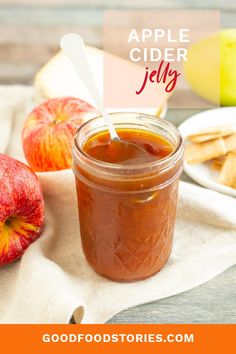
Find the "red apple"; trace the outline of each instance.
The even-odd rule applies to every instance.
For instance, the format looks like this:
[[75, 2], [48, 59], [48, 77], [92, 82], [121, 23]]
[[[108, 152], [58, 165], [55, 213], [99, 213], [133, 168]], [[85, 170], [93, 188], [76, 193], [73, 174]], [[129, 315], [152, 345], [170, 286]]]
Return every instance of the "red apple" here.
[[28, 166], [14, 159], [3, 154], [0, 154], [0, 266], [10, 263], [22, 256], [22, 255], [28, 246], [39, 237], [42, 230], [44, 218], [44, 204], [41, 189], [36, 175]]
[[36, 171], [53, 171], [71, 168], [72, 158], [71, 154], [74, 136], [80, 125], [86, 120], [96, 116], [98, 114], [97, 110], [88, 103], [77, 98], [69, 97], [63, 97], [51, 99], [36, 107], [29, 115], [25, 122], [22, 134], [22, 139], [25, 156], [31, 168]]

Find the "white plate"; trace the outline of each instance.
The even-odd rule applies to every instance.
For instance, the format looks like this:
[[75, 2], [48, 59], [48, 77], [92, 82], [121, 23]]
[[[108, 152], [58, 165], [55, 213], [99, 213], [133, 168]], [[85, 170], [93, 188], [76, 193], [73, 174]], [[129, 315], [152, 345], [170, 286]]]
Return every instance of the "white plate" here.
[[[220, 126], [224, 125], [235, 126], [236, 130], [236, 107], [227, 107], [223, 108], [219, 108], [204, 111], [193, 116], [188, 119], [182, 123], [179, 127], [179, 129], [184, 139], [188, 135], [196, 133], [202, 130], [207, 128]], [[195, 181], [201, 185], [219, 192], [236, 197], [236, 189], [231, 188], [218, 183], [217, 182], [218, 172], [211, 169], [209, 163], [204, 163], [195, 165], [191, 165], [185, 162], [184, 163], [184, 169], [185, 173]]]

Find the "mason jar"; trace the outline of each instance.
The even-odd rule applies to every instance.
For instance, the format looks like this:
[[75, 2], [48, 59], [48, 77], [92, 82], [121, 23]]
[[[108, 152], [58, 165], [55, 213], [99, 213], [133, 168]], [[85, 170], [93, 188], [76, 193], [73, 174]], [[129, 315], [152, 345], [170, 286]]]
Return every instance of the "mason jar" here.
[[107, 130], [104, 119], [100, 116], [86, 122], [79, 129], [75, 137], [73, 151], [73, 167], [76, 183], [81, 240], [84, 254], [91, 267], [100, 275], [115, 281], [124, 282], [138, 281], [149, 277], [160, 271], [167, 261], [171, 253], [176, 215], [179, 176], [182, 170], [183, 160], [183, 141], [177, 128], [169, 122], [150, 115], [135, 113], [122, 113], [111, 114], [114, 126], [118, 129], [137, 129], [154, 133], [164, 138], [173, 148], [169, 155], [159, 160], [132, 165], [107, 163], [93, 158], [86, 153], [83, 148], [89, 138]]

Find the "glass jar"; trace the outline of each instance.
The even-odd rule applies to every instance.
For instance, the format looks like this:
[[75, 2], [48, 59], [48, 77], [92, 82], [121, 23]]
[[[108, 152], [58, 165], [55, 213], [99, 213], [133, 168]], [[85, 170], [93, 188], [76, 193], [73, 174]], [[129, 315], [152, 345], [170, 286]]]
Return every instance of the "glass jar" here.
[[82, 245], [84, 253], [88, 262], [97, 273], [115, 281], [128, 282], [144, 279], [156, 273], [165, 265], [171, 252], [176, 214], [176, 209], [179, 177], [182, 170], [183, 158], [183, 141], [176, 127], [166, 121], [155, 116], [135, 113], [122, 113], [111, 114], [115, 127], [127, 129], [128, 128], [145, 130], [163, 136], [173, 147], [173, 152], [162, 160], [135, 165], [122, 165], [106, 163], [92, 158], [83, 151], [83, 145], [88, 138], [107, 129], [101, 116], [88, 121], [80, 127], [75, 137], [73, 152], [73, 169], [75, 174]]

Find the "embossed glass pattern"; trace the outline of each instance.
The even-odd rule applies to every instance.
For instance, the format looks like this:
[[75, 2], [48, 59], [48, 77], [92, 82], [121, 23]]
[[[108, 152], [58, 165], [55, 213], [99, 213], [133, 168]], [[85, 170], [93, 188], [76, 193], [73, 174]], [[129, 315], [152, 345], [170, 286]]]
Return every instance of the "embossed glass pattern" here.
[[73, 153], [74, 167], [78, 200], [81, 239], [84, 253], [88, 262], [97, 273], [115, 281], [135, 281], [147, 278], [160, 270], [168, 260], [172, 247], [176, 210], [179, 176], [182, 169], [183, 143], [177, 129], [172, 125], [158, 118], [146, 115], [133, 113], [117, 113], [112, 115], [115, 125], [123, 128], [130, 127], [148, 130], [164, 136], [174, 147], [174, 152], [165, 158], [154, 163], [130, 166], [117, 166], [90, 159], [88, 155], [84, 154], [82, 149], [83, 143], [90, 135], [105, 129], [103, 121], [101, 117], [96, 118], [84, 124], [79, 130], [76, 136]]

